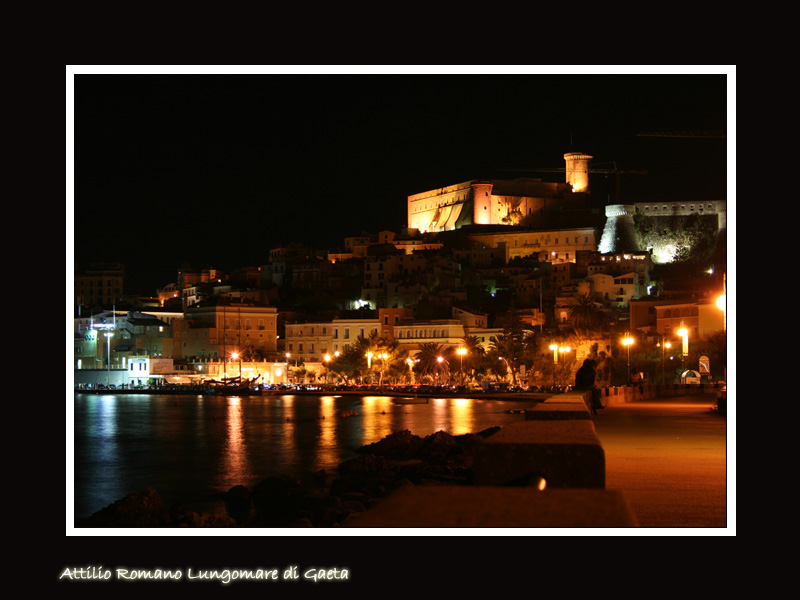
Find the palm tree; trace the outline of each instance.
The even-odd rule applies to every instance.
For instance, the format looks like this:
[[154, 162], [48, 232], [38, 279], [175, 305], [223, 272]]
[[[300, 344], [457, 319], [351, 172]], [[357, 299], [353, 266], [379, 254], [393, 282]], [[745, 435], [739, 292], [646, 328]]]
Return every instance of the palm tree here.
[[470, 366], [474, 369], [479, 366], [486, 354], [486, 352], [480, 340], [477, 336], [466, 336], [462, 338], [460, 346], [467, 352], [459, 362], [461, 366], [465, 361], [467, 366], [466, 370], [469, 371]]
[[573, 328], [578, 335], [586, 336], [601, 329], [605, 326], [606, 322], [605, 316], [593, 300], [589, 294], [581, 294], [576, 299], [576, 304], [571, 307], [569, 311], [569, 320]]
[[449, 373], [449, 362], [444, 358], [446, 350], [442, 345], [434, 342], [424, 342], [419, 345], [419, 349], [415, 356], [418, 361], [419, 370], [424, 375], [428, 375], [433, 376], [441, 374], [443, 378], [445, 373]]
[[489, 354], [494, 358], [505, 361], [507, 368], [511, 371], [512, 385], [516, 385], [516, 370], [523, 357], [524, 351], [524, 347], [523, 340], [521, 335], [499, 334], [490, 338], [490, 345]]

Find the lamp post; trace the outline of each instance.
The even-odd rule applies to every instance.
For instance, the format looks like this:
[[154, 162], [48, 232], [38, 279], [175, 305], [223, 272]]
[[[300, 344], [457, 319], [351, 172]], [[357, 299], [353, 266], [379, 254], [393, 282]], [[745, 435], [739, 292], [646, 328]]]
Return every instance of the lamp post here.
[[[726, 273], [723, 273], [723, 293], [717, 300], [717, 306], [723, 313], [723, 330], [726, 334], [727, 328], [727, 301], [726, 278]], [[725, 363], [724, 370], [724, 380], [727, 381], [727, 366]]]
[[664, 342], [664, 336], [662, 336], [662, 341], [661, 345], [662, 351], [662, 384], [665, 379], [665, 349], [671, 348], [671, 342]]
[[558, 361], [558, 353], [568, 353], [571, 351], [571, 347], [568, 346], [564, 347], [554, 343], [549, 346], [549, 349], [553, 351], [554, 355], [553, 370], [553, 386], [556, 387], [556, 372]]
[[241, 354], [237, 352], [233, 352], [231, 357], [235, 360], [239, 359], [238, 360], [238, 364], [239, 378], [241, 379], [242, 375]]
[[627, 331], [624, 339], [623, 337], [622, 344], [627, 347], [627, 381], [629, 384], [631, 379], [630, 362], [630, 347], [634, 342], [633, 337], [632, 339]]
[[512, 368], [508, 360], [503, 357], [498, 357], [498, 359], [506, 363], [507, 370], [511, 378], [513, 381], [513, 373]]
[[684, 363], [685, 359], [688, 355], [688, 331], [685, 326], [683, 321], [681, 321], [680, 328], [676, 334], [682, 338], [681, 372], [682, 376], [685, 367]]
[[289, 374], [290, 376], [289, 369], [289, 365], [290, 353], [286, 353], [285, 355], [286, 359], [286, 369], [287, 383], [290, 379]]
[[380, 373], [379, 385], [382, 385], [383, 378], [384, 372], [386, 368], [386, 364], [389, 357], [388, 353], [377, 354], [377, 358], [382, 359], [382, 363]]
[[110, 340], [113, 336], [113, 332], [105, 332], [104, 335], [107, 341], [107, 353], [106, 357], [107, 361], [107, 387], [110, 387]]
[[463, 381], [463, 357], [467, 352], [466, 348], [460, 347], [456, 350], [456, 351], [460, 358], [460, 374]]
[[727, 302], [726, 279], [726, 272], [723, 275], [723, 294], [717, 298], [717, 306], [723, 313], [723, 330], [726, 331], [727, 327]]
[[414, 383], [413, 370], [413, 366], [415, 362], [415, 361], [410, 358], [406, 358], [406, 363], [408, 364], [411, 382], [413, 386]]

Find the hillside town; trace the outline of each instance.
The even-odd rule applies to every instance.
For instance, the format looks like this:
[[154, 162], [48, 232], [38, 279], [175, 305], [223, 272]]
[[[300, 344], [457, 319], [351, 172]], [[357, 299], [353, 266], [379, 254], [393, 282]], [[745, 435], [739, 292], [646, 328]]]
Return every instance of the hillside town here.
[[509, 389], [567, 388], [584, 359], [596, 360], [599, 384], [625, 385], [636, 379], [656, 383], [720, 381], [725, 379], [726, 345], [726, 248], [725, 201], [611, 205], [594, 198], [588, 188], [588, 154], [566, 154], [566, 182], [553, 184], [530, 178], [466, 182], [408, 197], [408, 227], [343, 237], [339, 249], [319, 249], [301, 241], [266, 250], [264, 262], [224, 272], [210, 266], [180, 266], [174, 280], [145, 295], [126, 290], [126, 264], [110, 263], [74, 265], [74, 385], [79, 389], [192, 387], [233, 381], [253, 387], [431, 385], [479, 390], [499, 386]]

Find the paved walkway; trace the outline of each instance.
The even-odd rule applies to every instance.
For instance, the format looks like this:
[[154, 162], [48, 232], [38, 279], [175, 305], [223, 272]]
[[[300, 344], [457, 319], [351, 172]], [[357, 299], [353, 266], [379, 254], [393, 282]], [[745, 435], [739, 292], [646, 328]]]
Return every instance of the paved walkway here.
[[[727, 419], [712, 410], [714, 395], [706, 394], [614, 405], [603, 409], [593, 419], [606, 456], [606, 490], [622, 490], [642, 528], [728, 528], [729, 534], [735, 529], [735, 510], [731, 510], [728, 495], [734, 496], [735, 482], [728, 479], [729, 456]], [[731, 464], [730, 473], [736, 473]]]

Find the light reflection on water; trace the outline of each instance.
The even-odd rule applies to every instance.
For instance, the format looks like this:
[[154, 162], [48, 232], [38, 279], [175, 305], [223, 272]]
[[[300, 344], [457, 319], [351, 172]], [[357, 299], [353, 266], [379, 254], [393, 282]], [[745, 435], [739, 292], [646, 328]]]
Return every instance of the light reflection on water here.
[[232, 397], [141, 395], [76, 395], [74, 405], [74, 497], [76, 518], [86, 517], [128, 494], [150, 486], [157, 490], [168, 505], [178, 501], [191, 510], [212, 512], [220, 509], [219, 495], [239, 483], [250, 487], [269, 475], [288, 473], [304, 478], [322, 469], [333, 472], [340, 463], [356, 456], [356, 448], [378, 441], [393, 432], [407, 429], [421, 438], [441, 430], [457, 436], [524, 419], [521, 414], [508, 414], [507, 410], [532, 406], [533, 401], [501, 401], [455, 398], [431, 399], [425, 404], [399, 404], [387, 396], [335, 396], [299, 395]]

